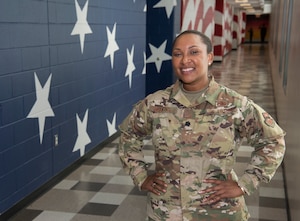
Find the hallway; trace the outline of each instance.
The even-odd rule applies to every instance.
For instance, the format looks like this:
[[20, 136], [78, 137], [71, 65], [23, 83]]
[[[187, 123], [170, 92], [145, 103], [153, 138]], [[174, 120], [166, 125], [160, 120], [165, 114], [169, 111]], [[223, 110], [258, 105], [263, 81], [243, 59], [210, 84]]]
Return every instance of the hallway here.
[[[27, 221], [31, 220], [40, 221], [66, 221], [70, 220], [75, 221], [118, 221], [122, 220], [127, 221], [140, 221], [145, 220], [146, 200], [146, 196], [145, 192], [140, 192], [132, 184], [131, 178], [122, 170], [120, 161], [117, 152], [118, 138], [112, 142], [106, 145], [97, 153], [68, 175], [56, 185], [25, 208], [17, 213], [10, 221]], [[261, 106], [276, 119], [276, 112], [274, 102], [270, 63], [268, 57], [268, 45], [255, 44], [251, 45], [246, 44], [239, 47], [238, 50], [232, 51], [224, 57], [223, 62], [215, 62], [212, 66], [210, 70], [217, 81], [249, 97]], [[246, 199], [251, 216], [250, 221], [286, 221], [287, 219], [285, 195], [282, 168], [280, 167], [270, 184], [262, 184], [257, 192]], [[238, 155], [236, 169], [237, 173], [241, 174], [249, 159], [251, 152], [251, 148], [246, 145], [242, 146]], [[150, 141], [145, 141], [145, 158], [152, 164], [154, 160], [152, 147]]]

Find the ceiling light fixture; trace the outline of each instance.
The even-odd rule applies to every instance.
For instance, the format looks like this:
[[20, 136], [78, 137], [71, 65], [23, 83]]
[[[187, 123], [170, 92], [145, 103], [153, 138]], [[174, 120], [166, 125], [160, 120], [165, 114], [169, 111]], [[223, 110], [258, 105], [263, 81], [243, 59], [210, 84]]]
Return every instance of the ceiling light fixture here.
[[243, 7], [247, 6], [251, 6], [251, 4], [247, 3], [244, 3], [242, 4], [239, 5]]

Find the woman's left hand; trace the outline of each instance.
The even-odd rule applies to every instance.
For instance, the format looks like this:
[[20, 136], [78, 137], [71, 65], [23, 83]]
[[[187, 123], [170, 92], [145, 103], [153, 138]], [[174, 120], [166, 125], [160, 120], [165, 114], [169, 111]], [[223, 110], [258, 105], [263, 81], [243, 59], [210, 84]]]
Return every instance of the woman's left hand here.
[[224, 180], [208, 179], [204, 180], [205, 183], [211, 183], [213, 187], [210, 187], [204, 190], [200, 191], [200, 194], [205, 194], [209, 196], [205, 198], [202, 201], [202, 205], [206, 205], [215, 203], [225, 198], [233, 198], [238, 197], [244, 194], [243, 190], [238, 186], [237, 182], [233, 180], [231, 174], [229, 174], [227, 180], [223, 181]]

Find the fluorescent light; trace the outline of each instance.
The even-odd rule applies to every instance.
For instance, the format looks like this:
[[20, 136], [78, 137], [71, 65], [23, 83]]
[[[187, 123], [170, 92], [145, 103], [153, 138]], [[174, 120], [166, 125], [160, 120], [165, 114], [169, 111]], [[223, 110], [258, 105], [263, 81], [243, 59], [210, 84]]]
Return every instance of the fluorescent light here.
[[239, 5], [243, 7], [247, 6], [251, 6], [251, 4], [247, 3], [244, 3], [242, 4]]

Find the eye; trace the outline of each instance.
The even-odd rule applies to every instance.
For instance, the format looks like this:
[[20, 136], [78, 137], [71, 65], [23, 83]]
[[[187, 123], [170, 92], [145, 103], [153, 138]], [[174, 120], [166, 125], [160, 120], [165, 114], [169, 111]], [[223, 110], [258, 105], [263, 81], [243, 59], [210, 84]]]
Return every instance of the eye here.
[[198, 55], [200, 53], [199, 50], [191, 50], [190, 53], [192, 55]]
[[180, 57], [182, 54], [179, 52], [173, 52], [172, 55], [174, 57]]

